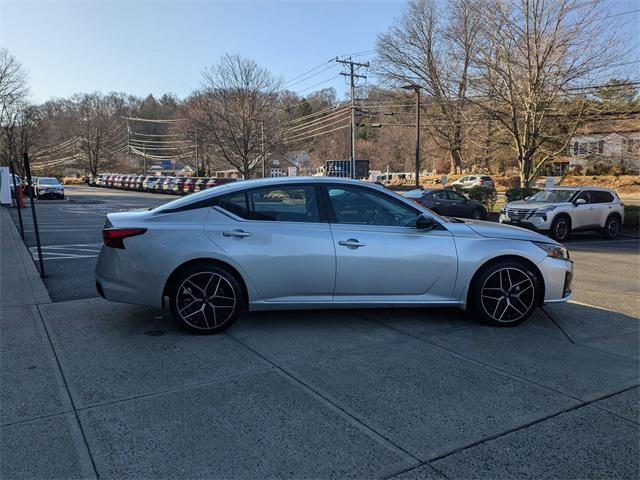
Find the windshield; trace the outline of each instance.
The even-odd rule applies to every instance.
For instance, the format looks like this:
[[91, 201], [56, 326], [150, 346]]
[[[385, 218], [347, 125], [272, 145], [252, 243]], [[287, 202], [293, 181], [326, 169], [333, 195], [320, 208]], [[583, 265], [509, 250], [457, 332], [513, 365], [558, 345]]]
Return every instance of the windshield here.
[[38, 181], [39, 184], [52, 185], [58, 185], [59, 182], [54, 178], [39, 178]]
[[527, 201], [533, 202], [552, 203], [568, 202], [571, 197], [575, 194], [577, 190], [543, 190], [528, 198]]

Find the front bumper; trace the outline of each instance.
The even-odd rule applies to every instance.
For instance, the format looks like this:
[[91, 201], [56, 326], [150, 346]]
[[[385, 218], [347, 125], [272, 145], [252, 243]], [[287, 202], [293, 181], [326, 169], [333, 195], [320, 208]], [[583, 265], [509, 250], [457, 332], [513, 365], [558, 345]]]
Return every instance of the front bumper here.
[[565, 302], [571, 299], [572, 295], [571, 285], [573, 278], [573, 262], [550, 257], [546, 257], [538, 266], [544, 278], [545, 289], [543, 304]]
[[503, 223], [530, 229], [536, 231], [546, 231], [550, 230], [552, 220], [550, 216], [543, 214], [542, 216], [534, 215], [527, 217], [517, 219], [508, 217], [505, 213], [501, 213], [499, 217], [499, 223]]
[[39, 199], [40, 198], [42, 199], [49, 198], [53, 198], [64, 199], [64, 191], [45, 191], [43, 192], [39, 191], [37, 195]]

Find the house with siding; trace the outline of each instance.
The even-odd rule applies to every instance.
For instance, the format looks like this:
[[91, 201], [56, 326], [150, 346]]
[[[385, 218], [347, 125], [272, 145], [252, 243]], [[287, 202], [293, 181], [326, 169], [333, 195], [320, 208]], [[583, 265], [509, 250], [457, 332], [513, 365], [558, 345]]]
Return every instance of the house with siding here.
[[600, 119], [589, 123], [578, 129], [572, 138], [568, 147], [567, 156], [563, 161], [554, 161], [554, 169], [560, 170], [572, 166], [580, 166], [584, 170], [597, 163], [618, 167], [622, 167], [629, 172], [640, 172], [640, 114], [630, 118], [620, 119]]

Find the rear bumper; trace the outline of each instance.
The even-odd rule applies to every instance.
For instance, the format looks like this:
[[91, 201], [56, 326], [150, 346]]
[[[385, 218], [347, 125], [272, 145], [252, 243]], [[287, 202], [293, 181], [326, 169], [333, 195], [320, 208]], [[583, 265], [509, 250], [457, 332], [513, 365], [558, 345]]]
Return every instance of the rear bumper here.
[[162, 307], [162, 291], [164, 287], [163, 277], [152, 271], [141, 260], [130, 258], [126, 249], [116, 249], [103, 246], [96, 265], [95, 274], [96, 289], [103, 298], [110, 301], [158, 307]]

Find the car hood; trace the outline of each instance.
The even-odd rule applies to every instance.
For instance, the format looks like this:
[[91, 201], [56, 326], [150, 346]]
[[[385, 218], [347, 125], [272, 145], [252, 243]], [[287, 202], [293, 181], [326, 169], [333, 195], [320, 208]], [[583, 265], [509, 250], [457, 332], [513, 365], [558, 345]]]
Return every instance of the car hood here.
[[465, 220], [466, 225], [477, 234], [487, 238], [491, 238], [510, 239], [551, 243], [558, 243], [551, 239], [538, 233], [523, 228], [502, 224], [485, 221], [469, 220]]
[[529, 210], [536, 209], [545, 208], [551, 206], [565, 205], [565, 203], [554, 203], [536, 202], [532, 202], [524, 200], [519, 200], [521, 201], [517, 201], [509, 202], [505, 207], [512, 208], [520, 208]]

